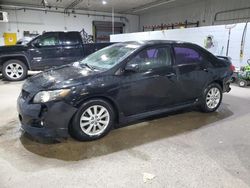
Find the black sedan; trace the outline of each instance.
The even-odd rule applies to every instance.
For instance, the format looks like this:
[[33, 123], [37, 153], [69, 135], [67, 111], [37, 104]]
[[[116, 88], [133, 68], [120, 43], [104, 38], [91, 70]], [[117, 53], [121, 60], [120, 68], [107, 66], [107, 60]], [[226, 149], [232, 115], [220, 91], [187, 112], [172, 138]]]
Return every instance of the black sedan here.
[[230, 92], [229, 82], [232, 74], [233, 67], [230, 62], [224, 59], [219, 59], [204, 49], [194, 44], [171, 41], [146, 41], [144, 42], [134, 42], [118, 43], [103, 49], [89, 56], [81, 61], [44, 72], [36, 75], [28, 79], [24, 84], [18, 100], [18, 107], [19, 117], [23, 130], [34, 136], [51, 137], [56, 138], [71, 135], [75, 138], [82, 141], [98, 139], [104, 136], [112, 129], [123, 124], [157, 114], [194, 106], [199, 106], [203, 112], [215, 112], [221, 103], [223, 92]]

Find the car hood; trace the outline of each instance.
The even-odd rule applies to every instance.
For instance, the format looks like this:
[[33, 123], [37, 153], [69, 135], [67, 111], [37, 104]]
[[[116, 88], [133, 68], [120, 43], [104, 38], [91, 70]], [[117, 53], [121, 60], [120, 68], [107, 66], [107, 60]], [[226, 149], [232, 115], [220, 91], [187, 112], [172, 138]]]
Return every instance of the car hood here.
[[67, 88], [75, 86], [82, 84], [84, 84], [90, 76], [96, 75], [101, 72], [97, 70], [93, 70], [87, 67], [82, 67], [79, 65], [66, 65], [68, 66], [57, 67], [59, 68], [51, 69], [33, 76], [27, 79], [23, 86], [23, 89], [30, 92], [35, 92], [43, 90], [51, 90], [56, 89]]
[[9, 52], [14, 52], [23, 51], [27, 50], [27, 46], [25, 45], [14, 45], [12, 46], [0, 46], [0, 53]]

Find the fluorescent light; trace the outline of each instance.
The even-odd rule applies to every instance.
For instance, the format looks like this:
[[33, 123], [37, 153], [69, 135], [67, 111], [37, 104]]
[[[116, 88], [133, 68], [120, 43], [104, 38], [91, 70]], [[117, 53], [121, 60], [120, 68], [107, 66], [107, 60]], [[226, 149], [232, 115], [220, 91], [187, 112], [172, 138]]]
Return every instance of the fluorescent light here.
[[138, 12], [149, 9], [155, 7], [165, 4], [167, 4], [175, 1], [177, 0], [169, 0], [167, 1], [162, 1], [158, 3], [154, 4], [153, 3], [148, 5], [147, 7], [147, 5], [143, 6], [141, 8], [137, 8], [132, 12]]
[[108, 3], [104, 0], [102, 2], [103, 5], [106, 5]]

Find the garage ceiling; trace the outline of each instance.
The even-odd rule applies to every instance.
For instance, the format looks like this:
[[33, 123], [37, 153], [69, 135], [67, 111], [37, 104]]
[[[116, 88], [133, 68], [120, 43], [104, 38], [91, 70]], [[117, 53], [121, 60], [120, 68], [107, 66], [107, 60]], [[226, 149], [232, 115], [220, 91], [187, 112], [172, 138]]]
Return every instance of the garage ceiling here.
[[140, 14], [144, 13], [150, 9], [159, 9], [171, 7], [176, 6], [180, 6], [194, 1], [196, 0], [104, 0], [108, 3], [105, 5], [103, 5], [102, 0], [2, 0], [0, 4], [15, 5], [23, 6], [42, 7], [45, 1], [47, 6], [62, 8], [70, 10], [75, 9], [98, 11], [110, 12], [113, 6], [115, 10], [115, 12], [123, 13], [127, 13]]

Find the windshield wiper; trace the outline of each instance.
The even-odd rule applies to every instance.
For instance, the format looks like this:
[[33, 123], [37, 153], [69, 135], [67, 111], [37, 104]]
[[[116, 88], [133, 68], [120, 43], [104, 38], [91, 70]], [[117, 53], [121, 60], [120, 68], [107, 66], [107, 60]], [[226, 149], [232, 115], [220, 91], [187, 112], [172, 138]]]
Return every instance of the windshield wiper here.
[[96, 69], [95, 68], [86, 63], [83, 63], [85, 64], [81, 64], [87, 67], [92, 70]]

